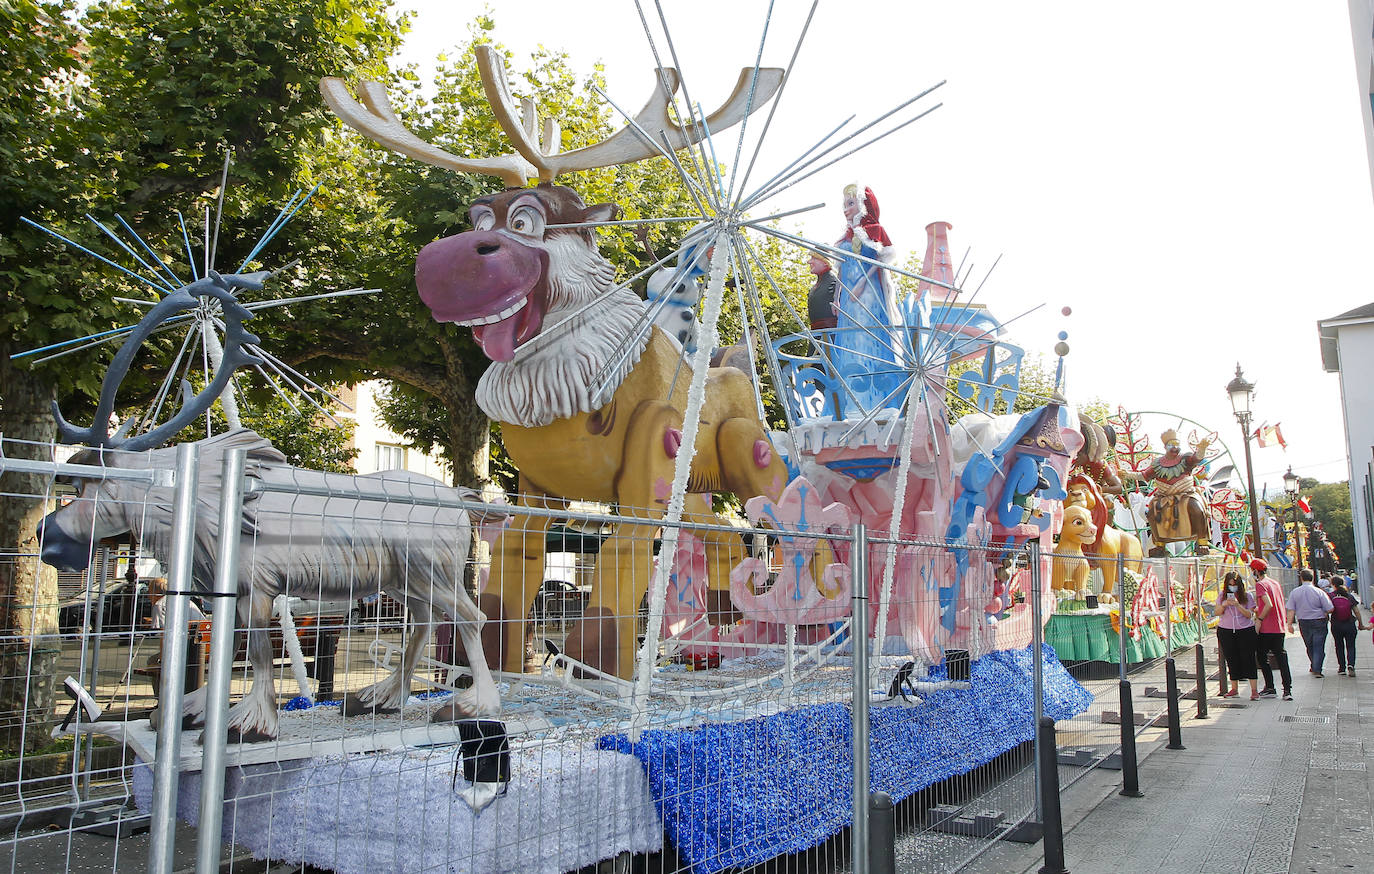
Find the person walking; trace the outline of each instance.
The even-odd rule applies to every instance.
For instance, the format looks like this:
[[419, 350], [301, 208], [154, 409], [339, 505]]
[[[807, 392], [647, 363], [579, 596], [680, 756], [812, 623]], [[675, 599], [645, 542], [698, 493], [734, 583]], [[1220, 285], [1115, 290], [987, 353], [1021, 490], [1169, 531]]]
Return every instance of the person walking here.
[[1291, 702], [1292, 677], [1285, 644], [1287, 620], [1285, 601], [1279, 583], [1267, 574], [1267, 564], [1263, 559], [1255, 558], [1249, 564], [1255, 578], [1255, 588], [1258, 605], [1256, 616], [1257, 636], [1258, 640], [1256, 654], [1259, 669], [1265, 679], [1264, 687], [1259, 693], [1262, 698], [1277, 697], [1273, 673], [1275, 665], [1279, 668], [1283, 691], [1283, 700]]
[[1338, 664], [1338, 674], [1355, 677], [1355, 658], [1357, 630], [1364, 630], [1366, 626], [1357, 601], [1348, 589], [1346, 579], [1339, 575], [1332, 578], [1333, 592], [1330, 599], [1334, 607], [1330, 615], [1330, 632], [1335, 641], [1335, 647]]
[[1245, 679], [1249, 681], [1251, 701], [1259, 700], [1257, 689], [1256, 649], [1258, 642], [1254, 619], [1257, 603], [1255, 594], [1247, 592], [1243, 575], [1232, 570], [1225, 575], [1213, 613], [1218, 617], [1217, 635], [1231, 681], [1231, 688], [1222, 697], [1236, 697], [1238, 693], [1238, 680]]
[[1334, 609], [1329, 597], [1313, 584], [1313, 573], [1305, 568], [1300, 573], [1300, 585], [1289, 594], [1286, 604], [1288, 615], [1288, 633], [1294, 633], [1293, 622], [1297, 621], [1308, 655], [1311, 673], [1317, 678], [1323, 678], [1322, 670], [1328, 633], [1327, 617]]

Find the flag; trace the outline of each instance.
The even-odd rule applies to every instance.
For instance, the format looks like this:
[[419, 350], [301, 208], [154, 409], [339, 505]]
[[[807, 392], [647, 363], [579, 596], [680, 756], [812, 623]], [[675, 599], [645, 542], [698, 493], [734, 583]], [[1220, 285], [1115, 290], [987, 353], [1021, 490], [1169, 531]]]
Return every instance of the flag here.
[[1305, 514], [1311, 514], [1310, 502], [1310, 496], [1303, 496], [1298, 499], [1297, 504], [1298, 508]]
[[1276, 445], [1286, 449], [1286, 442], [1281, 432], [1281, 426], [1279, 422], [1271, 426], [1267, 424], [1261, 426], [1255, 433], [1255, 437], [1260, 448], [1265, 448]]

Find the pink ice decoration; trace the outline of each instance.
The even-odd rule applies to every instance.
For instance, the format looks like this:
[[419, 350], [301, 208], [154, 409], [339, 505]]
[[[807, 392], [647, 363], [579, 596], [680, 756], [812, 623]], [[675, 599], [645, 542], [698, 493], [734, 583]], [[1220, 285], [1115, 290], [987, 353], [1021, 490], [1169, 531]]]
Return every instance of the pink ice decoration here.
[[847, 530], [850, 524], [850, 510], [840, 503], [822, 504], [817, 490], [802, 476], [787, 484], [777, 504], [762, 496], [752, 498], [745, 505], [746, 514], [753, 524], [777, 530], [782, 569], [769, 586], [767, 562], [757, 558], [744, 559], [731, 573], [730, 589], [733, 605], [748, 618], [781, 624], [804, 625], [824, 624], [840, 620], [849, 614], [850, 583], [848, 565], [836, 562], [822, 569], [819, 583], [812, 576], [811, 569], [818, 542], [814, 536], [800, 536]]
[[[679, 535], [678, 545], [667, 588], [662, 634], [665, 640], [677, 645], [679, 654], [692, 658], [716, 655], [735, 657], [750, 655], [758, 651], [756, 644], [783, 643], [784, 637], [779, 626], [747, 619], [727, 626], [712, 625], [707, 619], [706, 606], [708, 577], [704, 542], [684, 529]], [[722, 648], [719, 643], [728, 643], [734, 646]]]

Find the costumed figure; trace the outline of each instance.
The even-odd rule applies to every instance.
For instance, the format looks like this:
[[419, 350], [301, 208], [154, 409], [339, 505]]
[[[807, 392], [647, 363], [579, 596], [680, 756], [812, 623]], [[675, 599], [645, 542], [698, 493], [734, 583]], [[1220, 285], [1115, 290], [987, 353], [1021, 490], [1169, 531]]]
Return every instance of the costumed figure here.
[[848, 382], [863, 409], [848, 409], [854, 404], [847, 398], [845, 416], [862, 415], [875, 408], [900, 406], [901, 399], [889, 396], [902, 381], [897, 364], [903, 359], [895, 292], [887, 271], [870, 261], [890, 263], [895, 257], [895, 248], [879, 221], [879, 206], [871, 189], [851, 184], [844, 189], [843, 206], [848, 226], [837, 247], [869, 261], [847, 255], [839, 257], [837, 293], [835, 297], [836, 331], [832, 365], [841, 378]]
[[808, 295], [808, 316], [812, 331], [831, 329], [837, 326], [834, 305], [837, 280], [830, 261], [818, 252], [813, 252], [809, 258], [809, 271], [816, 276], [816, 280]]
[[1176, 430], [1170, 429], [1161, 436], [1166, 452], [1156, 458], [1141, 472], [1123, 471], [1123, 476], [1130, 481], [1154, 482], [1155, 486], [1146, 515], [1152, 539], [1151, 557], [1164, 557], [1166, 542], [1194, 541], [1196, 555], [1208, 555], [1208, 515], [1193, 472], [1204, 460], [1209, 438], [1200, 439], [1190, 454], [1183, 454]]

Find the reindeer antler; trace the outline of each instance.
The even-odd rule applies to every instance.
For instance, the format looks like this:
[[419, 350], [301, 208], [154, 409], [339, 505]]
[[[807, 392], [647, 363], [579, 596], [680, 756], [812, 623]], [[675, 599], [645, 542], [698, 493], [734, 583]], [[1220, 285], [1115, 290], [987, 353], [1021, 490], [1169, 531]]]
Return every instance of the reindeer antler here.
[[[246, 351], [245, 344], [257, 344], [260, 339], [242, 326], [253, 314], [236, 300], [233, 288], [260, 289], [264, 274], [231, 275], [225, 277], [211, 270], [208, 276], [171, 292], [151, 308], [130, 334], [107, 369], [92, 426], [80, 430], [66, 421], [54, 400], [52, 407], [61, 439], [68, 443], [86, 442], [92, 447], [140, 451], [158, 446], [205, 412], [222, 393], [236, 368], [262, 363], [262, 359]], [[220, 302], [226, 328], [223, 358], [212, 380], [199, 394], [191, 398], [189, 385], [183, 380], [183, 404], [177, 414], [157, 428], [128, 439], [120, 439], [126, 428], [113, 435], [109, 434], [109, 420], [114, 408], [117, 389], [127, 374], [135, 354], [146, 338], [174, 315], [199, 306], [202, 297], [212, 297]]]
[[429, 144], [404, 127], [392, 111], [382, 84], [365, 80], [358, 85], [365, 108], [350, 96], [342, 79], [322, 78], [321, 90], [327, 103], [342, 120], [381, 145], [431, 165], [498, 176], [509, 185], [524, 185], [531, 176], [547, 182], [566, 172], [630, 163], [659, 155], [658, 145], [645, 141], [641, 130], [653, 136], [663, 133], [672, 149], [682, 149], [699, 141], [710, 131], [721, 131], [735, 124], [770, 100], [781, 87], [786, 72], [779, 68], [743, 68], [729, 98], [705, 120], [705, 128], [689, 123], [680, 127], [668, 118], [668, 107], [681, 82], [677, 69], [664, 67], [656, 71], [656, 86], [652, 96], [631, 124], [599, 143], [561, 154], [560, 131], [555, 119], [539, 119], [533, 100], [525, 99], [519, 120], [508, 84], [503, 56], [489, 45], [478, 45], [476, 53], [480, 77], [496, 121], [516, 149], [516, 153], [485, 159], [460, 157]]
[[359, 83], [360, 104], [350, 95], [343, 79], [327, 76], [320, 81], [321, 92], [326, 102], [340, 119], [379, 144], [430, 165], [466, 172], [496, 175], [509, 185], [523, 186], [529, 178], [537, 174], [535, 168], [515, 154], [491, 158], [465, 158], [448, 152], [422, 140], [402, 124], [393, 111], [382, 84], [367, 79]]

